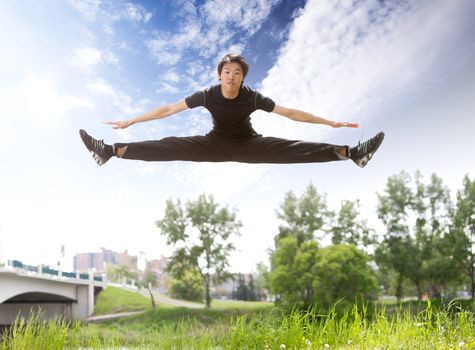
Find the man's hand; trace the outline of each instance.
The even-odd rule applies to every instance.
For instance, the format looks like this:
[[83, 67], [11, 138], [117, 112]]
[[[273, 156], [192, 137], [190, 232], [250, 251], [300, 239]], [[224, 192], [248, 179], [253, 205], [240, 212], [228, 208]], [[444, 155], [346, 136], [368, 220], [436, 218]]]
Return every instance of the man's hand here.
[[110, 125], [115, 129], [124, 129], [132, 125], [132, 122], [129, 120], [126, 120], [122, 121], [106, 121], [102, 123], [109, 125]]
[[331, 126], [334, 128], [348, 127], [351, 128], [358, 128], [360, 124], [348, 122], [342, 122], [332, 121], [330, 125]]

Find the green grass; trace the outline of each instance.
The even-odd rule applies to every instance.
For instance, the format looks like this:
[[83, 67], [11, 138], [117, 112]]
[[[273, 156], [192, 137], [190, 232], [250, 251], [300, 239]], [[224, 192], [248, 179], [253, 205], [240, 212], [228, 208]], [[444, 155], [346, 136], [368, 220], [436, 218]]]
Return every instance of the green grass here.
[[35, 349], [202, 349], [260, 349], [264, 350], [291, 349], [475, 349], [475, 302], [465, 301], [447, 303], [442, 301], [420, 303], [414, 302], [399, 304], [358, 303], [349, 309], [342, 309], [338, 303], [330, 310], [314, 309], [306, 312], [296, 311], [284, 313], [269, 303], [214, 300], [211, 309], [190, 309], [159, 305], [155, 310], [151, 308], [149, 299], [137, 293], [124, 291], [117, 288], [109, 288], [101, 293], [97, 301], [95, 313], [99, 314], [144, 309], [148, 310], [143, 314], [95, 324], [85, 324], [80, 322], [68, 323], [58, 319], [46, 322], [39, 316], [26, 323], [20, 318], [11, 329], [0, 337], [0, 350]]
[[294, 311], [287, 315], [277, 309], [251, 307], [239, 309], [229, 307], [211, 310], [197, 310], [178, 308], [165, 308], [149, 311], [143, 315], [131, 317], [112, 322], [88, 325], [77, 323], [70, 325], [59, 320], [44, 322], [38, 319], [26, 324], [20, 320], [10, 331], [4, 334], [0, 349], [62, 349], [66, 348], [111, 349], [131, 348], [144, 349], [283, 349], [325, 349], [475, 349], [475, 318], [474, 313], [454, 305], [445, 306], [441, 309], [430, 303], [420, 305], [419, 311], [415, 315], [408, 309], [401, 307], [389, 315], [383, 305], [371, 312], [365, 307], [349, 309], [340, 314], [333, 309], [325, 313], [321, 313], [314, 310], [307, 312]]
[[229, 309], [261, 309], [272, 308], [275, 304], [268, 302], [254, 302], [234, 300], [221, 300], [217, 299], [212, 301], [211, 306], [214, 309], [218, 309], [222, 310]]
[[148, 308], [151, 306], [151, 302], [149, 298], [144, 296], [140, 293], [129, 291], [114, 287], [108, 287], [99, 294], [95, 301], [94, 315], [100, 315], [117, 313], [130, 311], [143, 310]]

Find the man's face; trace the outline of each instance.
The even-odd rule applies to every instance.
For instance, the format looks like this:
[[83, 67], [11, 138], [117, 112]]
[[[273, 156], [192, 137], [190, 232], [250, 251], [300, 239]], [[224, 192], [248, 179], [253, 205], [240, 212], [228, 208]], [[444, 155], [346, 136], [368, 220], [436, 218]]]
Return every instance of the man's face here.
[[243, 71], [239, 63], [234, 62], [230, 62], [224, 64], [223, 68], [219, 77], [222, 85], [231, 89], [239, 88], [244, 78], [243, 75]]

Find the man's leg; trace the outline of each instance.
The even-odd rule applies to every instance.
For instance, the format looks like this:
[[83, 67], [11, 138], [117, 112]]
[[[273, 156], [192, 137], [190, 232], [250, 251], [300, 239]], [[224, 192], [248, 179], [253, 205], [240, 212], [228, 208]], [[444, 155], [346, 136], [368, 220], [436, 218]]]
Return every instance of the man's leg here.
[[348, 154], [348, 146], [335, 145], [331, 144], [310, 142], [295, 140], [289, 140], [280, 138], [270, 137], [255, 136], [242, 142], [233, 155], [233, 160], [241, 162], [256, 163], [301, 163], [324, 162], [343, 160], [349, 159]]
[[115, 143], [114, 147], [118, 156], [125, 159], [130, 159], [148, 161], [176, 161], [174, 160], [205, 162], [217, 162], [230, 160], [230, 155], [226, 152], [226, 148], [213, 138], [206, 136], [191, 136], [189, 137], [167, 137], [160, 140], [156, 140], [127, 143]]
[[229, 146], [212, 137], [208, 136], [174, 137], [167, 137], [160, 140], [128, 143], [117, 143], [113, 145], [105, 144], [103, 140], [98, 140], [88, 135], [86, 131], [80, 129], [80, 135], [83, 142], [97, 163], [101, 166], [107, 162], [113, 155], [126, 159], [132, 159], [148, 161], [164, 161], [181, 160], [214, 162], [229, 161], [231, 156], [229, 152]]

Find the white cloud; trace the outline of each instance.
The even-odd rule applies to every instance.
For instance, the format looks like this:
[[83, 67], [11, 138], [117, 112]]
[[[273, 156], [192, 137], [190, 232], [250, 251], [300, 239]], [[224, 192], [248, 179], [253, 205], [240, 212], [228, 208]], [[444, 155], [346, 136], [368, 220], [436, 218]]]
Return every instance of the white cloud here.
[[187, 133], [190, 135], [201, 135], [205, 134], [212, 129], [212, 122], [208, 110], [200, 109], [195, 112], [191, 113], [187, 116]]
[[168, 82], [175, 83], [179, 82], [180, 80], [180, 75], [173, 69], [165, 72], [160, 78]]
[[69, 4], [72, 6], [84, 16], [87, 20], [94, 21], [100, 12], [100, 7], [102, 3], [102, 0], [68, 0]]
[[119, 59], [113, 52], [109, 51], [102, 51], [96, 48], [92, 47], [85, 46], [74, 50], [71, 58], [69, 64], [73, 67], [77, 68], [82, 71], [88, 73], [92, 72], [96, 66], [103, 64], [119, 65]]
[[79, 48], [74, 50], [73, 56], [70, 62], [70, 65], [85, 71], [88, 71], [95, 66], [104, 62], [102, 54], [100, 50], [90, 47]]
[[210, 27], [216, 26], [220, 27], [223, 26], [227, 27], [231, 25], [244, 30], [249, 35], [254, 34], [260, 27], [269, 14], [273, 6], [279, 2], [277, 1], [266, 1], [244, 0], [230, 2], [226, 0], [207, 0], [203, 6], [203, 11], [205, 15], [206, 22], [209, 23]]
[[134, 103], [133, 99], [125, 93], [119, 90], [114, 88], [113, 86], [102, 79], [97, 79], [86, 84], [87, 89], [95, 95], [105, 97], [108, 102], [119, 109], [119, 112], [126, 116], [134, 115], [142, 111], [144, 103], [145, 105], [149, 101], [139, 101], [138, 103]]
[[[355, 3], [310, 0], [292, 26], [287, 43], [282, 48], [277, 61], [262, 83], [261, 91], [280, 104], [309, 111], [336, 120], [347, 119], [361, 121], [382, 103], [427, 81], [425, 77], [436, 75], [459, 59], [460, 49], [454, 50], [443, 44], [460, 41], [460, 33], [456, 30], [469, 22], [469, 16], [464, 14], [474, 7], [471, 1], [424, 1], [405, 3], [381, 2], [372, 0], [366, 0]], [[258, 117], [255, 122], [256, 127], [284, 137], [314, 137], [332, 129], [312, 128], [283, 120]]]
[[137, 22], [142, 22], [147, 23], [152, 17], [153, 16], [151, 12], [148, 12], [144, 10], [144, 8], [138, 5], [130, 3], [125, 3], [127, 4], [123, 5], [123, 9], [124, 13], [122, 17]]
[[114, 65], [118, 65], [119, 63], [119, 58], [114, 53], [110, 51], [106, 51], [102, 56], [105, 63], [111, 64]]
[[233, 162], [227, 162], [226, 164], [220, 163], [188, 163], [174, 169], [170, 168], [166, 169], [171, 173], [168, 177], [174, 179], [174, 182], [181, 187], [189, 187], [193, 193], [189, 193], [190, 196], [205, 193], [211, 193], [216, 194], [218, 200], [226, 200], [258, 183], [261, 179], [268, 171], [271, 166], [267, 164], [254, 164], [252, 165]]
[[164, 82], [160, 82], [159, 85], [161, 86], [157, 89], [157, 93], [159, 94], [165, 92], [169, 93], [174, 94], [178, 93], [180, 91], [177, 87], [170, 84]]
[[154, 39], [150, 39], [146, 41], [146, 45], [150, 52], [153, 57], [158, 64], [166, 64], [171, 65], [177, 63], [181, 57], [181, 54], [178, 52], [170, 52], [168, 49], [168, 40], [165, 38], [156, 38]]
[[31, 76], [16, 86], [10, 87], [2, 95], [5, 99], [2, 105], [2, 109], [6, 115], [20, 115], [22, 118], [29, 117], [38, 124], [43, 127], [53, 128], [58, 127], [71, 110], [78, 108], [93, 108], [92, 102], [84, 98], [68, 94], [60, 93], [55, 83], [51, 80], [35, 76]]
[[87, 20], [92, 22], [97, 21], [101, 22], [106, 33], [110, 34], [114, 34], [113, 24], [116, 22], [123, 20], [141, 23], [147, 23], [153, 17], [152, 13], [146, 10], [140, 5], [134, 4], [130, 2], [117, 0], [68, 0], [69, 4], [73, 7]]
[[273, 7], [280, 1], [276, 0], [260, 1], [243, 0], [230, 2], [223, 0], [208, 0], [202, 6], [198, 7], [193, 3], [188, 1], [181, 1], [175, 5], [180, 8], [178, 15], [178, 23], [177, 27], [182, 29], [175, 33], [165, 32], [157, 33], [155, 37], [146, 41], [147, 47], [158, 64], [174, 64], [180, 61], [187, 49], [196, 50], [199, 56], [208, 58], [224, 52], [231, 48], [235, 50], [242, 50], [247, 39], [260, 29]]

